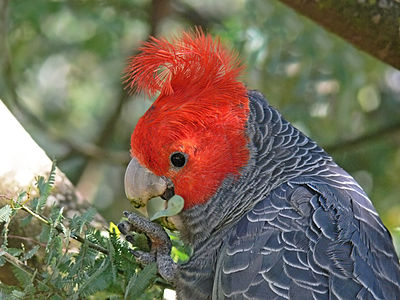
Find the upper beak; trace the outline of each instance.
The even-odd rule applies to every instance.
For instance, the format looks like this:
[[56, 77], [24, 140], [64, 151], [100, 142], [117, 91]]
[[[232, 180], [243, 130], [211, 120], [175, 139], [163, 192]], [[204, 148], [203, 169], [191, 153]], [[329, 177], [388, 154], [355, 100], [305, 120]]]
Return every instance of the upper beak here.
[[154, 197], [160, 196], [167, 200], [174, 195], [172, 182], [168, 179], [163, 177], [157, 176], [149, 170], [140, 164], [134, 156], [130, 162], [126, 170], [124, 183], [125, 185], [125, 192], [128, 199], [132, 202], [134, 206], [138, 207], [145, 206], [148, 200]]

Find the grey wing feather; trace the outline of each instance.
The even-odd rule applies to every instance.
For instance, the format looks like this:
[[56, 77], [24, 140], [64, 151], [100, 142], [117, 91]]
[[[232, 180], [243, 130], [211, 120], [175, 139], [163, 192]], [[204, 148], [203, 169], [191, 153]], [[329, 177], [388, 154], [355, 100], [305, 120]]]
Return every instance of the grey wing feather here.
[[297, 183], [284, 183], [271, 192], [267, 198], [257, 203], [254, 208], [241, 219], [224, 242], [217, 265], [213, 299], [400, 299], [400, 270], [397, 257], [393, 248], [390, 235], [375, 212], [371, 207], [364, 208], [362, 204], [369, 200], [357, 199], [360, 195], [358, 190], [332, 187], [329, 180], [325, 182], [320, 178], [299, 179]]

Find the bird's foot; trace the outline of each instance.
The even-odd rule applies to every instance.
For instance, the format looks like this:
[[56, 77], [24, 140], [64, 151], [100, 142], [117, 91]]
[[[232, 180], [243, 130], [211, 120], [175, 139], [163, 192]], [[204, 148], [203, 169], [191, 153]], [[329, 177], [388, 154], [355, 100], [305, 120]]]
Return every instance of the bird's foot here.
[[133, 244], [133, 237], [130, 233], [132, 231], [145, 234], [150, 240], [150, 252], [148, 252], [137, 250], [131, 250], [131, 252], [135, 257], [138, 262], [145, 265], [153, 262], [157, 262], [158, 272], [166, 281], [173, 282], [177, 271], [177, 264], [172, 259], [170, 255], [172, 245], [168, 235], [160, 225], [152, 222], [149, 220], [132, 212], [125, 211], [124, 214], [127, 220], [118, 224], [119, 229], [129, 243]]

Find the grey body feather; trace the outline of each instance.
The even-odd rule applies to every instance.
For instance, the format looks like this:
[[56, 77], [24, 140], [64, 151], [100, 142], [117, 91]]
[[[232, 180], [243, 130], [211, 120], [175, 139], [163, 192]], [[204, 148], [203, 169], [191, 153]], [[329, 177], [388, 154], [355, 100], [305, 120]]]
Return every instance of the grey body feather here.
[[371, 202], [356, 181], [336, 164], [318, 145], [285, 121], [275, 109], [269, 106], [263, 96], [255, 91], [249, 91], [250, 113], [248, 123], [249, 147], [251, 154], [250, 163], [242, 170], [240, 179], [227, 178], [214, 196], [207, 203], [182, 212], [180, 218], [184, 227], [182, 231], [183, 237], [193, 248], [193, 255], [188, 263], [181, 265], [176, 283], [178, 299], [370, 299], [400, 299], [400, 267], [389, 232], [382, 223]]

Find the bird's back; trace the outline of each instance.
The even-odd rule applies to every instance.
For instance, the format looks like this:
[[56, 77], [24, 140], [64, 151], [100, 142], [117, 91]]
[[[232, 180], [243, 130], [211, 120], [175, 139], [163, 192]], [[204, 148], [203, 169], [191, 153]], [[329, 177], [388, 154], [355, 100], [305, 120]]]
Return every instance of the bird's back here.
[[[277, 172], [277, 153], [281, 155], [286, 167], [291, 164], [293, 169], [288, 169], [281, 171], [291, 175], [286, 182], [283, 178], [272, 190], [259, 193], [257, 203], [232, 229], [222, 245], [217, 262], [213, 293], [213, 299], [400, 299], [400, 267], [390, 234], [382, 223], [371, 202], [355, 180], [342, 169], [318, 146], [299, 132], [283, 119], [275, 120], [273, 126], [266, 116], [279, 113], [265, 103], [259, 93], [250, 94], [253, 120], [261, 120], [253, 128], [255, 144], [254, 150], [258, 163], [263, 162], [270, 167], [256, 166], [266, 173]], [[288, 131], [297, 139], [293, 142], [282, 142], [273, 149], [274, 154], [262, 149], [265, 145], [263, 138], [284, 140]], [[253, 188], [260, 190], [263, 182], [258, 182]], [[275, 168], [271, 163], [275, 160]], [[269, 122], [266, 126], [262, 122]]]

